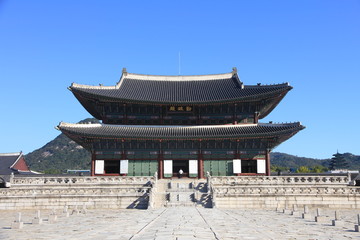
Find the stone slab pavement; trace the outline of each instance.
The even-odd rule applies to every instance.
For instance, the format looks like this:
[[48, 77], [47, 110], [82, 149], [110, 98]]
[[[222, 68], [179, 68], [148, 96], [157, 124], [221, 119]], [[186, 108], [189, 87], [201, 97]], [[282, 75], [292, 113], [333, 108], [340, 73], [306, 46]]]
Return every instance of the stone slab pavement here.
[[[110, 240], [117, 239], [144, 240], [151, 239], [162, 240], [219, 239], [223, 240], [232, 239], [332, 239], [340, 240], [345, 239], [360, 239], [360, 233], [354, 231], [354, 226], [357, 222], [357, 215], [360, 210], [339, 210], [340, 216], [344, 226], [331, 226], [331, 221], [334, 217], [334, 210], [322, 209], [322, 215], [327, 219], [322, 223], [316, 223], [313, 219], [305, 220], [300, 217], [269, 210], [211, 209], [188, 207], [176, 207], [151, 210], [133, 210], [105, 209], [87, 210], [85, 214], [73, 214], [68, 217], [59, 210], [57, 214], [58, 218], [56, 222], [48, 222], [50, 211], [41, 211], [42, 225], [32, 224], [32, 220], [36, 215], [35, 211], [0, 211], [0, 239], [19, 240], [48, 240], [66, 239], [87, 240]], [[17, 212], [22, 212], [23, 229], [11, 229], [11, 224], [16, 218]], [[315, 214], [315, 209], [310, 209], [310, 214]]]

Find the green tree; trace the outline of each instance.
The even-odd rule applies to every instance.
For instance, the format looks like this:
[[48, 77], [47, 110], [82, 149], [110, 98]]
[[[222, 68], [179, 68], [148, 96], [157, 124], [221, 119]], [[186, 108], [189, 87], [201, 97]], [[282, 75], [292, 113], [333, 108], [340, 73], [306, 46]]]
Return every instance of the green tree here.
[[306, 166], [300, 166], [296, 171], [296, 173], [310, 173], [310, 169]]
[[320, 165], [317, 165], [311, 168], [311, 172], [316, 173], [320, 173], [329, 171], [328, 170], [328, 168]]
[[271, 168], [271, 172], [288, 172], [289, 170], [289, 168], [288, 167], [284, 167], [276, 165], [271, 165], [270, 168]]
[[44, 174], [62, 174], [62, 171], [58, 169], [46, 169], [44, 172]]

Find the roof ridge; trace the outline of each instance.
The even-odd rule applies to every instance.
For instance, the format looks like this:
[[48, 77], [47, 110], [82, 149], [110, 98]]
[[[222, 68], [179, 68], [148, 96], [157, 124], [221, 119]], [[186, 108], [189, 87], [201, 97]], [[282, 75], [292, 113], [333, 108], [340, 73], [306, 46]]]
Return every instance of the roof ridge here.
[[21, 155], [22, 154], [21, 150], [20, 152], [6, 153], [0, 153], [0, 156], [14, 156]]
[[165, 81], [191, 81], [210, 80], [214, 80], [232, 78], [234, 75], [233, 71], [229, 73], [214, 74], [198, 75], [159, 75], [143, 74], [131, 73], [127, 73], [124, 78], [130, 79], [143, 80]]
[[278, 127], [282, 126], [301, 125], [301, 122], [296, 121], [298, 122], [282, 123], [259, 123], [237, 124], [232, 124], [210, 125], [126, 125], [116, 124], [94, 123], [72, 123], [60, 122], [60, 124], [56, 127], [59, 131], [61, 127], [84, 127], [82, 128], [91, 127], [100, 127], [98, 126], [110, 127], [143, 128], [198, 128], [237, 128], [244, 127], [265, 126]]
[[270, 87], [285, 86], [290, 86], [290, 83], [288, 82], [283, 82], [283, 83], [267, 84], [257, 83], [259, 84], [253, 85], [255, 84], [247, 85], [245, 83], [244, 87], [246, 88], [247, 86], [247, 88], [252, 87], [257, 88], [266, 87]]

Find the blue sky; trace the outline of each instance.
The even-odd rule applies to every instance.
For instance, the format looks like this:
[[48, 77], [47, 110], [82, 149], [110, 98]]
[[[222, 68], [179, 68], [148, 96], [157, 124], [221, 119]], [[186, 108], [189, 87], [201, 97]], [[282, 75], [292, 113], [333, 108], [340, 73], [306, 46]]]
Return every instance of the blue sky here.
[[188, 75], [222, 73], [229, 72], [236, 66], [240, 77], [245, 84], [270, 84], [288, 82], [294, 87], [273, 112], [261, 121], [288, 122], [301, 121], [307, 128], [274, 150], [305, 157], [327, 158], [337, 151], [360, 154], [360, 110], [360, 0], [326, 0], [260, 1], [90, 1], [50, 1], [0, 0], [0, 80], [1, 84], [0, 105], [0, 153], [21, 151], [27, 153], [41, 147], [59, 134], [54, 128], [60, 121], [77, 122], [90, 116], [67, 88], [73, 82], [92, 85], [113, 85], [120, 79], [122, 67], [126, 67], [128, 72], [148, 74], [175, 75], [179, 73], [179, 51], [181, 55], [181, 74]]

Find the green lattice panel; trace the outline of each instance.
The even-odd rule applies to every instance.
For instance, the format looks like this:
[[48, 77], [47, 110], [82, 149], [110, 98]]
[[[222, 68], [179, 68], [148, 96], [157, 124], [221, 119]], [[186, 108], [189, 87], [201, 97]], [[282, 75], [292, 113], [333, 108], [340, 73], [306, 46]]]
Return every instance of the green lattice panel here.
[[204, 163], [204, 170], [205, 174], [207, 171], [209, 172], [211, 176], [232, 176], [233, 174], [233, 164], [232, 160], [205, 160]]
[[129, 164], [128, 175], [131, 176], [153, 176], [157, 170], [158, 166], [158, 164], [157, 160], [129, 160]]

